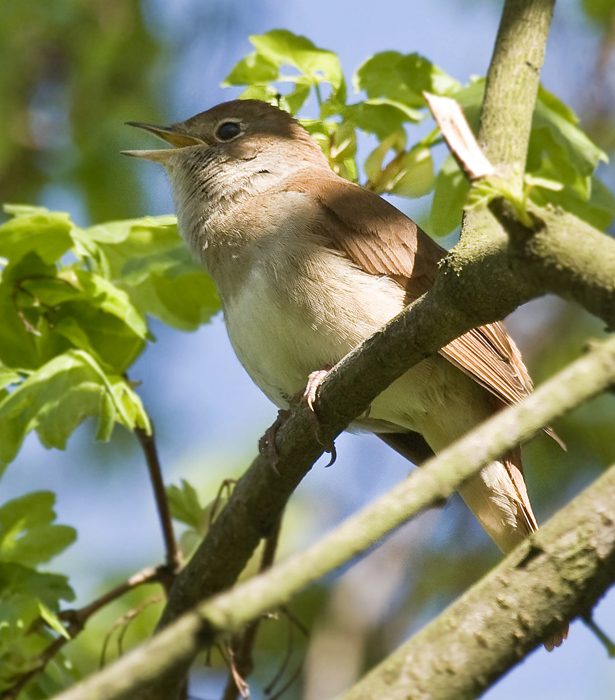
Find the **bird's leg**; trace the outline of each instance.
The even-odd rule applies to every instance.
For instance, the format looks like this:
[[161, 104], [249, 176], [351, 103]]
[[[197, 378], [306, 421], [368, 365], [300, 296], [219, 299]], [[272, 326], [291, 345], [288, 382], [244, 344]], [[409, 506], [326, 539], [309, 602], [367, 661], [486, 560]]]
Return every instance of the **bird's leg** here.
[[318, 389], [323, 380], [331, 369], [331, 365], [327, 365], [322, 369], [310, 373], [307, 384], [302, 397], [305, 401], [310, 409], [309, 416], [313, 423], [316, 437], [319, 442], [332, 457], [326, 467], [331, 466], [336, 460], [336, 451], [334, 443], [327, 445], [322, 441], [319, 434], [320, 424], [313, 405], [315, 400]]
[[305, 390], [292, 397], [289, 403], [289, 409], [279, 409], [277, 418], [259, 441], [259, 451], [267, 457], [275, 473], [279, 475], [277, 467], [279, 456], [276, 445], [276, 436], [279, 429], [285, 422], [290, 414], [292, 407], [305, 400], [310, 410], [309, 415], [314, 427], [317, 439], [331, 455], [331, 461], [325, 466], [330, 466], [335, 462], [336, 454], [334, 443], [327, 447], [321, 440], [318, 433], [320, 425], [314, 409], [314, 403], [317, 391], [322, 381], [332, 366], [326, 364], [323, 369], [310, 373]]

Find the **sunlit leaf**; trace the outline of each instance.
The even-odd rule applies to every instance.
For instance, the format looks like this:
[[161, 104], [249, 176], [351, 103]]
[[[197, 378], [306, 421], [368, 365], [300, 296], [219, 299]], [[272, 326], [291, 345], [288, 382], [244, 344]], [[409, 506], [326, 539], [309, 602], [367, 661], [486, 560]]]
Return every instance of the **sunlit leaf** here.
[[422, 56], [415, 53], [404, 55], [395, 51], [386, 51], [372, 56], [360, 66], [353, 78], [353, 83], [357, 91], [364, 90], [370, 98], [387, 98], [416, 109], [427, 106], [422, 92], [424, 91], [440, 95], [448, 95], [460, 89], [460, 84]]
[[426, 195], [434, 188], [435, 180], [432, 157], [429, 148], [418, 146], [403, 155], [398, 164], [397, 172], [386, 189], [393, 194], [409, 198], [418, 198]]
[[38, 602], [39, 613], [41, 617], [49, 627], [66, 639], [70, 639], [70, 636], [58, 617], [45, 605], [39, 601]]
[[174, 485], [167, 487], [166, 491], [169, 502], [172, 517], [198, 531], [200, 527], [203, 511], [195, 488], [186, 480], [182, 478], [180, 487]]
[[320, 77], [330, 83], [334, 89], [338, 89], [343, 81], [343, 77], [338, 57], [333, 52], [318, 48], [306, 37], [296, 35], [289, 31], [280, 29], [270, 31], [262, 35], [250, 35], [250, 40], [260, 54], [277, 66], [290, 65], [305, 74], [316, 78]]
[[17, 216], [0, 225], [0, 256], [15, 262], [31, 252], [35, 252], [44, 263], [53, 263], [72, 247], [72, 239], [70, 234], [72, 225], [68, 214], [59, 212], [49, 212], [42, 208], [31, 208], [21, 207], [17, 208], [5, 207], [8, 213], [17, 212]]
[[277, 80], [279, 75], [278, 64], [270, 59], [262, 53], [257, 52], [253, 52], [237, 63], [222, 83], [223, 87], [234, 85], [263, 85]]
[[[105, 394], [112, 391], [109, 380], [94, 359], [81, 351], [69, 351], [55, 358], [33, 373], [0, 403], [0, 460], [6, 464], [13, 460], [27, 434], [35, 429], [44, 447], [64, 449], [68, 439], [79, 424], [88, 417], [97, 417], [101, 411], [101, 403]], [[121, 406], [115, 403], [116, 420], [130, 427], [131, 422]]]

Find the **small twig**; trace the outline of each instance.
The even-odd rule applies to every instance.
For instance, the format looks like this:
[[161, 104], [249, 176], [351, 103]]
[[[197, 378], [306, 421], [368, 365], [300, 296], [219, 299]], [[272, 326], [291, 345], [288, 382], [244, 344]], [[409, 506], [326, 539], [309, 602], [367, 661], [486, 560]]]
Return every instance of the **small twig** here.
[[[223, 700], [236, 700], [239, 693], [244, 698], [242, 690], [244, 683], [247, 689], [246, 679], [253, 670], [253, 663], [252, 652], [260, 626], [261, 618], [257, 618], [247, 625], [240, 635], [236, 635], [229, 651], [232, 663], [230, 667], [231, 671], [224, 691]], [[259, 574], [270, 568], [273, 564], [278, 543], [281, 524], [281, 518], [274, 529], [266, 540], [259, 569]], [[237, 675], [241, 679], [241, 683], [237, 683]]]
[[[273, 678], [263, 691], [269, 696], [284, 674], [290, 662], [294, 648], [294, 636], [293, 631], [295, 627], [307, 638], [309, 637], [309, 631], [294, 615], [287, 606], [281, 606], [280, 610], [286, 617], [288, 624], [288, 637], [286, 654], [281, 665]], [[287, 683], [274, 695], [268, 700], [274, 700], [287, 690], [290, 685], [295, 681], [303, 666], [303, 659]]]
[[164, 600], [165, 596], [161, 594], [151, 598], [122, 616], [114, 623], [105, 636], [102, 648], [99, 667], [102, 668], [106, 665], [106, 652], [113, 632], [120, 627], [124, 627], [118, 636], [118, 656], [123, 656], [123, 639], [132, 621], [144, 610], [151, 605]]
[[180, 553], [176, 541], [167, 497], [164, 485], [153, 428], [150, 435], [142, 428], [137, 426], [134, 430], [144, 453], [153, 489], [164, 540], [166, 552], [166, 561], [170, 577], [163, 585], [168, 592], [174, 576], [178, 571], [181, 565]]
[[615, 658], [615, 644], [603, 631], [595, 622], [591, 614], [581, 617], [586, 625], [596, 636], [606, 649], [609, 658]]
[[232, 493], [232, 491], [237, 481], [236, 479], [228, 478], [223, 480], [219, 488], [211, 508], [209, 518], [209, 527], [211, 527], [220, 508], [222, 501], [223, 494], [226, 492], [228, 499]]
[[69, 623], [67, 630], [72, 638], [75, 628], [78, 633], [90, 617], [107, 604], [114, 601], [130, 590], [147, 583], [161, 582], [166, 573], [166, 567], [148, 567], [130, 577], [128, 580], [120, 584], [89, 604], [77, 610], [70, 610], [64, 611], [59, 615], [60, 619]]

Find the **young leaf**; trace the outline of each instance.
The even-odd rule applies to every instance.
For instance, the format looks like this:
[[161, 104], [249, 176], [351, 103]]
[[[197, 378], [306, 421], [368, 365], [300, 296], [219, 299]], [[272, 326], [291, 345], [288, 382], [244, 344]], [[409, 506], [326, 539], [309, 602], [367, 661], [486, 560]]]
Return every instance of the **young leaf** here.
[[395, 51], [386, 51], [372, 56], [359, 67], [353, 78], [353, 83], [357, 91], [364, 90], [370, 98], [386, 98], [416, 109], [427, 106], [422, 95], [423, 91], [441, 95], [449, 95], [460, 89], [460, 84], [422, 56], [415, 53], [404, 55]]
[[5, 207], [6, 212], [19, 214], [0, 226], [0, 256], [16, 262], [29, 253], [34, 252], [44, 263], [53, 263], [72, 247], [73, 241], [71, 235], [72, 225], [68, 214], [59, 212], [49, 212], [42, 208], [12, 207]]
[[55, 496], [52, 492], [40, 491], [27, 494], [6, 503], [0, 509], [0, 561], [17, 563], [26, 566], [34, 566], [48, 561], [68, 547], [76, 539], [76, 532], [72, 527], [52, 524], [56, 516], [54, 510]]
[[409, 198], [418, 198], [426, 195], [434, 188], [435, 180], [432, 157], [429, 148], [421, 146], [416, 146], [402, 156], [399, 162], [397, 174], [392, 178], [387, 190], [393, 194]]
[[172, 517], [198, 531], [201, 525], [203, 509], [201, 505], [196, 491], [192, 485], [184, 479], [181, 479], [181, 488], [174, 485], [167, 487], [166, 491]]
[[393, 103], [387, 100], [377, 99], [373, 100], [367, 100], [356, 104], [344, 106], [341, 110], [342, 117], [356, 127], [366, 132], [375, 134], [381, 141], [394, 132], [401, 130], [404, 124], [410, 121], [416, 121], [411, 112], [409, 113], [407, 108], [402, 108], [399, 103]]
[[330, 51], [317, 48], [310, 40], [305, 37], [294, 34], [287, 30], [273, 30], [261, 35], [250, 36], [250, 40], [260, 54], [278, 67], [286, 64], [294, 67], [302, 73], [311, 77], [317, 81], [325, 80], [331, 84], [335, 91], [341, 87], [343, 80], [343, 76], [337, 55]]
[[[101, 403], [106, 393], [113, 394], [110, 380], [92, 357], [81, 351], [68, 351], [50, 361], [30, 376], [0, 402], [0, 462], [7, 464], [13, 460], [27, 434], [33, 430], [37, 432], [42, 444], [46, 447], [65, 448], [67, 440], [76, 428], [85, 418], [98, 416], [101, 411]], [[115, 420], [131, 428], [132, 422], [121, 405], [114, 401]]]
[[237, 63], [222, 83], [222, 87], [234, 85], [266, 85], [267, 83], [276, 81], [279, 76], [278, 64], [261, 53], [253, 52]]

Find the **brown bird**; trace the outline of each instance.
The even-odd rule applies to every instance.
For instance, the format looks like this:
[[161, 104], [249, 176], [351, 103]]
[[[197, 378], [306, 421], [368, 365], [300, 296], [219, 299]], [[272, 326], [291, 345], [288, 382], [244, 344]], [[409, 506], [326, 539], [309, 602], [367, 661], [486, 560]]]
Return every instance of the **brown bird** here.
[[[433, 285], [440, 260], [446, 253], [409, 218], [380, 197], [335, 175], [317, 144], [291, 115], [266, 103], [252, 100], [226, 102], [169, 128], [131, 122], [162, 138], [176, 148], [125, 152], [163, 164], [171, 183], [181, 234], [203, 262], [219, 290], [228, 333], [236, 354], [255, 383], [279, 408], [287, 408], [291, 398], [303, 390], [310, 373], [334, 364]], [[431, 451], [437, 453], [504, 406], [518, 401], [532, 391], [532, 384], [518, 350], [500, 322], [473, 329], [405, 373], [373, 401], [368, 415], [357, 418], [352, 427], [374, 432], [402, 454], [418, 461]], [[460, 495], [503, 553], [512, 549], [537, 527], [523, 477], [521, 455], [518, 447], [501, 460], [491, 463], [460, 489]]]

